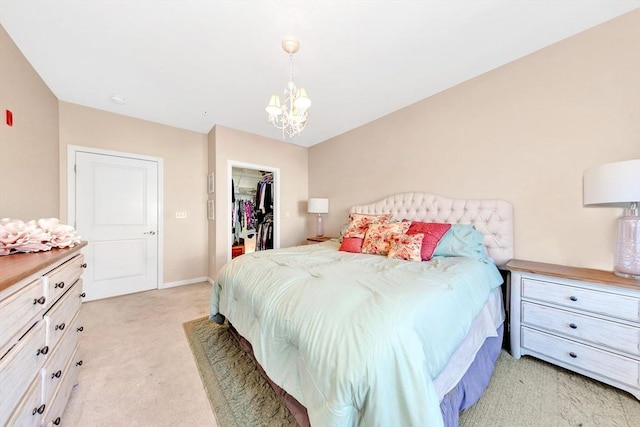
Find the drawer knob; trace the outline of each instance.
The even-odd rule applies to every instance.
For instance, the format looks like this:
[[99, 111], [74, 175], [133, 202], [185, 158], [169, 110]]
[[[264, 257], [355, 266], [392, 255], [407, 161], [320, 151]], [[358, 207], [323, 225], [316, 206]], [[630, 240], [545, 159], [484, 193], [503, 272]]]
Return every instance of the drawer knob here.
[[79, 297], [82, 298], [86, 297], [86, 293], [82, 292], [84, 293], [79, 294]]
[[76, 362], [76, 366], [82, 366], [83, 362], [81, 359], [80, 361]]
[[44, 412], [46, 405], [44, 404], [40, 405], [42, 406], [33, 409], [32, 414], [33, 415], [37, 414], [35, 413], [42, 414]]
[[577, 329], [578, 326], [574, 323], [570, 323], [569, 326], [572, 329]]
[[569, 353], [570, 357], [575, 358], [577, 358], [577, 354], [575, 352], [571, 352]]
[[60, 378], [61, 376], [61, 372], [62, 374], [61, 370], [56, 371], [58, 372], [53, 373], [51, 378], [53, 379], [54, 378]]
[[77, 332], [82, 332], [84, 330], [83, 326], [81, 326], [77, 328]]
[[53, 421], [53, 424], [57, 426], [58, 425], [60, 425], [61, 421], [61, 419], [62, 418], [58, 417]]
[[87, 264], [85, 263], [84, 263], [79, 266], [82, 268], [87, 268]]
[[36, 356], [40, 355], [41, 354], [46, 355], [48, 353], [49, 349], [49, 347], [48, 346], [44, 346], [43, 348], [37, 350], [37, 352]]
[[65, 285], [64, 281], [60, 282], [59, 282], [54, 285], [54, 288], [58, 288], [63, 289]]
[[571, 296], [568, 298], [572, 301], [576, 302], [578, 299], [576, 296]]
[[33, 304], [39, 304], [43, 305], [45, 303], [46, 299], [43, 295], [42, 297], [33, 300]]
[[65, 326], [66, 326], [64, 322], [60, 324], [55, 326], [55, 330], [64, 330]]

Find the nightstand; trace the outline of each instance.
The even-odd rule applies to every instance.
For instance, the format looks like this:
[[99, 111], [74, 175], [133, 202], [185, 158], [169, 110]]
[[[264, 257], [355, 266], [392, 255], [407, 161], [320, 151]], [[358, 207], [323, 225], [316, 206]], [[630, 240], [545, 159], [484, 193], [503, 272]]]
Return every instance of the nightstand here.
[[307, 244], [314, 244], [324, 242], [332, 239], [332, 237], [324, 236], [319, 237], [315, 236], [313, 237], [309, 237], [305, 240], [307, 240]]
[[513, 260], [506, 264], [511, 273], [510, 299], [511, 353], [517, 359], [524, 355], [530, 355], [603, 382], [629, 392], [640, 400], [640, 282], [615, 276], [612, 272], [517, 260]]

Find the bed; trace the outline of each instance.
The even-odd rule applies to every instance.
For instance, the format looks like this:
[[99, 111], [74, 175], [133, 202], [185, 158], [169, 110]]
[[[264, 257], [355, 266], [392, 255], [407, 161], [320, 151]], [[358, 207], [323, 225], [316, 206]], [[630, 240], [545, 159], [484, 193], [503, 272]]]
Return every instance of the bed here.
[[340, 251], [338, 241], [252, 253], [236, 258], [220, 270], [211, 295], [211, 319], [220, 323], [226, 319], [249, 348], [272, 383], [285, 393], [283, 401], [289, 406], [300, 425], [327, 426], [457, 426], [459, 412], [477, 401], [488, 382], [501, 347], [504, 324], [504, 310], [500, 287], [502, 278], [497, 268], [513, 257], [513, 225], [511, 205], [507, 201], [451, 199], [426, 193], [403, 193], [374, 203], [352, 207], [350, 213], [365, 215], [389, 215], [392, 221], [408, 220], [429, 223], [468, 224], [479, 232], [487, 256], [433, 256], [430, 261], [412, 262], [375, 255]]

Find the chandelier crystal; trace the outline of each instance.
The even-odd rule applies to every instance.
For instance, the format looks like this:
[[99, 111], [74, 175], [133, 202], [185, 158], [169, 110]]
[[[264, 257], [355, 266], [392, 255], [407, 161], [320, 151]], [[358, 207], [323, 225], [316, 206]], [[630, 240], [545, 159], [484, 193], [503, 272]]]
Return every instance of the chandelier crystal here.
[[308, 111], [311, 105], [311, 101], [303, 87], [297, 88], [293, 80], [293, 55], [298, 51], [300, 46], [298, 41], [293, 38], [285, 38], [282, 42], [282, 49], [289, 54], [289, 60], [290, 70], [289, 81], [284, 91], [284, 101], [282, 104], [278, 95], [271, 95], [269, 102], [266, 108], [269, 122], [282, 131], [284, 139], [286, 134], [290, 138], [300, 134], [305, 127], [308, 121]]

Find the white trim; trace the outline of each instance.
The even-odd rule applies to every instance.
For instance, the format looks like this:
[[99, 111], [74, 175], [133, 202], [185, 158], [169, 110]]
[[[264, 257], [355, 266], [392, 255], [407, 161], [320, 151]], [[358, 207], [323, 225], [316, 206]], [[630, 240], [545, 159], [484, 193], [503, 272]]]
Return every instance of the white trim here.
[[195, 278], [184, 280], [164, 283], [160, 288], [161, 289], [165, 289], [175, 287], [188, 285], [205, 282], [209, 282], [210, 278], [204, 276], [202, 277]]
[[152, 161], [157, 163], [158, 183], [158, 231], [159, 229], [157, 247], [158, 253], [157, 280], [156, 288], [160, 289], [163, 282], [163, 247], [164, 237], [163, 214], [163, 179], [164, 175], [163, 168], [163, 158], [159, 157], [129, 153], [72, 145], [67, 145], [67, 209], [68, 224], [75, 226], [76, 217], [75, 194], [76, 189], [74, 171], [76, 153], [81, 152], [92, 154], [98, 154], [135, 159], [140, 160]]
[[[230, 189], [232, 184], [233, 172], [232, 170], [234, 167], [251, 169], [270, 172], [273, 173], [274, 195], [274, 248], [280, 248], [280, 169], [274, 167], [243, 162], [232, 160], [227, 160], [227, 188]], [[227, 262], [231, 261], [232, 257], [231, 246], [232, 227], [230, 219], [227, 222], [227, 240], [226, 245], [227, 249]], [[232, 205], [232, 194], [229, 190], [226, 204], [229, 208], [229, 212]]]

